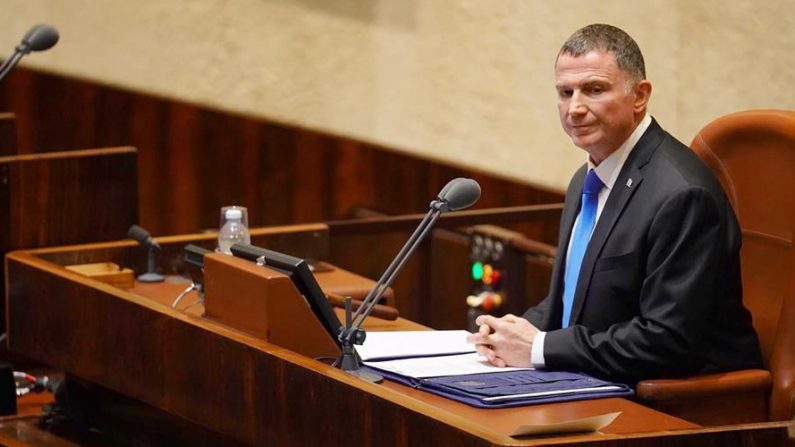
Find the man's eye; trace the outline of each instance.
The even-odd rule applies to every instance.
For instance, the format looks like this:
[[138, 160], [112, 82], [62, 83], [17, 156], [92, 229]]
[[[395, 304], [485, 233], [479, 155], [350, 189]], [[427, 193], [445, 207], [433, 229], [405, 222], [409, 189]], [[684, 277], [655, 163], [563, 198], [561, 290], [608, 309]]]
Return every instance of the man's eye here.
[[573, 92], [573, 90], [569, 89], [562, 89], [564, 90], [559, 90], [559, 96], [563, 98], [568, 98], [572, 96]]

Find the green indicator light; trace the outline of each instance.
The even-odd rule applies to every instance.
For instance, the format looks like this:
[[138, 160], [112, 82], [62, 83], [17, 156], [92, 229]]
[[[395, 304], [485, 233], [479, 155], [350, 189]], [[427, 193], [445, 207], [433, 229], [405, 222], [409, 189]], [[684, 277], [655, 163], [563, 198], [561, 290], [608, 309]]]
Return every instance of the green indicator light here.
[[475, 262], [472, 266], [472, 276], [474, 280], [479, 281], [483, 278], [483, 264], [480, 262]]

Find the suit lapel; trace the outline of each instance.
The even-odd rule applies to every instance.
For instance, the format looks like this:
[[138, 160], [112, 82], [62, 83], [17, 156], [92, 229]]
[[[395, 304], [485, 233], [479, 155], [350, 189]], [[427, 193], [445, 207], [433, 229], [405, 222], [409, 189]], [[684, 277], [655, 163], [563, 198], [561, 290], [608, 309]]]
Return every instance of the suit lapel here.
[[594, 267], [616, 223], [623, 212], [626, 206], [639, 188], [643, 180], [642, 169], [646, 164], [664, 136], [664, 132], [654, 120], [628, 157], [613, 187], [595, 228], [583, 259], [575, 293], [571, 317], [571, 324], [576, 324], [582, 311], [592, 276]]

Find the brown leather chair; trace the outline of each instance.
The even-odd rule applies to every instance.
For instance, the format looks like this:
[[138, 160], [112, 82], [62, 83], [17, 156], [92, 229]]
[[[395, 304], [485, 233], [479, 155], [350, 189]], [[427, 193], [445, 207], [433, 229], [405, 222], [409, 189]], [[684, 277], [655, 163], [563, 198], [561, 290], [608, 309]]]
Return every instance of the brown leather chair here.
[[792, 244], [795, 225], [795, 125], [795, 112], [779, 110], [754, 110], [723, 116], [704, 127], [691, 143], [691, 148], [714, 170], [728, 196], [742, 226], [743, 244], [741, 255], [744, 302], [753, 315], [753, 322], [760, 340], [766, 370], [749, 370], [701, 376], [677, 380], [649, 380], [638, 383], [637, 395], [645, 404], [700, 424], [708, 425], [790, 419], [795, 413], [795, 249]]

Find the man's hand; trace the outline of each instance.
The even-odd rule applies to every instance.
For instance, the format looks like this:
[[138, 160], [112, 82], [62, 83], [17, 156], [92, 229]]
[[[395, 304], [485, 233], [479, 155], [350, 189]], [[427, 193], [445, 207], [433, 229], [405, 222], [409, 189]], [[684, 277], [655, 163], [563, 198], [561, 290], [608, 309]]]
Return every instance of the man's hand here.
[[467, 342], [476, 345], [477, 352], [486, 357], [491, 364], [501, 367], [509, 366], [524, 367], [532, 366], [531, 361], [531, 347], [536, 334], [539, 330], [525, 319], [508, 314], [499, 319], [488, 315], [481, 315], [476, 320], [476, 324], [480, 326], [478, 332], [471, 334], [467, 337]]

